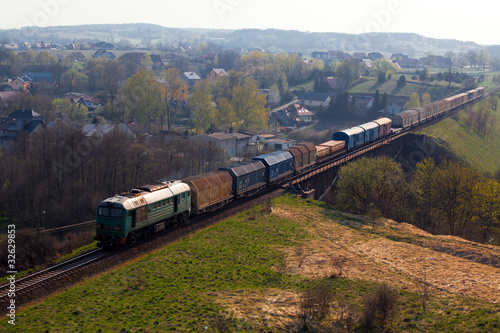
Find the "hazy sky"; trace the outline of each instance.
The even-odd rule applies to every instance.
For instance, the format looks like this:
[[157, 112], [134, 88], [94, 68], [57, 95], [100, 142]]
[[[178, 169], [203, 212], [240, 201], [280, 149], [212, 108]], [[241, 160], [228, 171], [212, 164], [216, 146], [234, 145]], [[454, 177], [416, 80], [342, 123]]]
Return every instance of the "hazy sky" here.
[[500, 6], [496, 1], [432, 0], [347, 0], [342, 1], [326, 0], [173, 0], [24, 0], [21, 5], [14, 5], [0, 12], [0, 29], [18, 28], [29, 25], [49, 26], [104, 23], [152, 23], [168, 27], [195, 28], [225, 28], [229, 29], [252, 28], [273, 28], [317, 32], [337, 32], [352, 33], [375, 32], [414, 32], [428, 37], [458, 39], [464, 41], [474, 41], [481, 44], [500, 44], [500, 17], [497, 10]]

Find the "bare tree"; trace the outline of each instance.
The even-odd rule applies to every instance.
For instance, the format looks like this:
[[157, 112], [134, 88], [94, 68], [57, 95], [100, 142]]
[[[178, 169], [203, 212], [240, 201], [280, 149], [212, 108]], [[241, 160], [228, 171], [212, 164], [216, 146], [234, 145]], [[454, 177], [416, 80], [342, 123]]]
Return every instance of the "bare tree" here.
[[112, 61], [108, 62], [103, 66], [102, 71], [100, 77], [100, 86], [104, 90], [106, 97], [110, 99], [111, 110], [114, 117], [115, 114], [115, 100], [122, 85], [125, 73], [125, 68], [117, 59]]
[[275, 270], [279, 277], [280, 278], [287, 272], [290, 267], [290, 261], [287, 253], [281, 252], [277, 255], [277, 262], [275, 266]]
[[187, 92], [187, 85], [179, 77], [179, 71], [175, 68], [170, 68], [165, 72], [164, 95], [164, 102], [165, 112], [160, 118], [160, 124], [162, 129], [165, 119], [168, 130], [170, 130], [172, 125], [176, 118], [178, 104], [184, 97]]
[[427, 307], [427, 305], [430, 299], [431, 295], [431, 286], [428, 280], [427, 270], [424, 270], [422, 277], [422, 278], [419, 282], [419, 287], [418, 294], [419, 300], [421, 304], [423, 313], [425, 315]]
[[347, 265], [348, 261], [348, 259], [342, 256], [336, 256], [338, 257], [334, 257], [330, 258], [330, 262], [332, 271], [330, 275], [331, 278], [343, 278], [345, 273], [347, 276], [348, 269]]

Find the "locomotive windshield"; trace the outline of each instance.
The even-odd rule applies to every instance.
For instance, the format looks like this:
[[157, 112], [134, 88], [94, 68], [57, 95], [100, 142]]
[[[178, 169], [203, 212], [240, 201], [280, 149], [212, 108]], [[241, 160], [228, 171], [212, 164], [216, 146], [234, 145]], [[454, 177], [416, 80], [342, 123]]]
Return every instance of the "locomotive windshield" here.
[[112, 208], [111, 209], [107, 207], [99, 207], [98, 214], [100, 216], [107, 217], [120, 218], [123, 216], [123, 212], [122, 209]]

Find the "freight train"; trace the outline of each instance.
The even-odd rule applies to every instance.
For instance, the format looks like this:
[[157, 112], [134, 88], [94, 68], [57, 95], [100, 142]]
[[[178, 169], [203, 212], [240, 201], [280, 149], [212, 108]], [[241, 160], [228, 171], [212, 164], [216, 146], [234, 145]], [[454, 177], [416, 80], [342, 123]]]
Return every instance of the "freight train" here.
[[339, 155], [378, 140], [383, 140], [391, 135], [393, 128], [407, 129], [447, 112], [452, 109], [484, 95], [484, 88], [479, 88], [416, 109], [404, 111], [394, 116], [394, 121], [388, 118], [382, 118], [334, 133], [332, 140], [316, 145], [308, 142], [300, 143], [284, 150], [254, 157], [252, 161], [228, 165], [214, 172], [189, 177], [182, 180], [163, 182], [141, 186], [102, 201], [98, 206], [96, 212], [96, 239], [105, 247], [130, 243], [176, 225], [187, 222], [191, 214], [200, 214], [218, 209], [237, 199], [254, 194], [270, 186], [284, 182], [292, 176], [305, 172], [330, 156]]

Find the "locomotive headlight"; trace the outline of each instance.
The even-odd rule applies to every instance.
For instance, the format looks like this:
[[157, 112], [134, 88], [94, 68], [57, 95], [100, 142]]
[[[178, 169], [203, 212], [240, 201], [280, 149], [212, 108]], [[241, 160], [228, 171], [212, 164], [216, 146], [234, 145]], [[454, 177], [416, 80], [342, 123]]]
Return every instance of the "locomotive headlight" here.
[[120, 225], [116, 225], [115, 227], [114, 225], [114, 230], [117, 231], [121, 231], [122, 229]]

